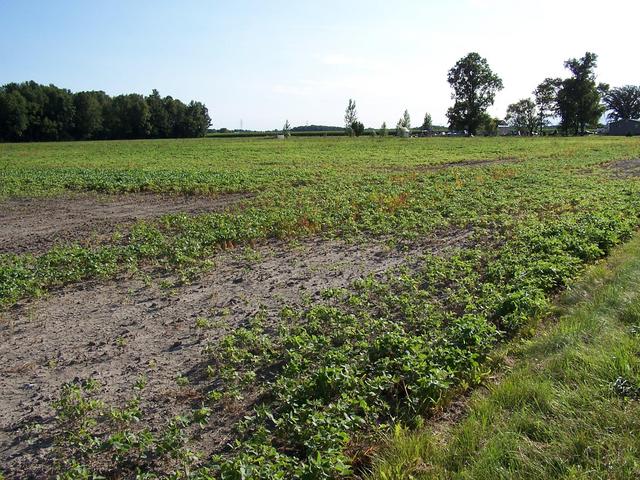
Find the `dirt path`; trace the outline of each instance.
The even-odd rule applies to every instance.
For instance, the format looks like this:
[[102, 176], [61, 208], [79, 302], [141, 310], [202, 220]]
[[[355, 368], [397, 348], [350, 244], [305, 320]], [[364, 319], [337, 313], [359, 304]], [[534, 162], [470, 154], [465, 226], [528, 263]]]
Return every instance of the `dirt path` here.
[[461, 167], [472, 168], [486, 167], [491, 165], [512, 164], [516, 164], [519, 160], [514, 157], [505, 157], [505, 158], [465, 160], [435, 164], [395, 165], [381, 167], [377, 168], [382, 171], [393, 172], [402, 172], [425, 173], [439, 172], [448, 169]]
[[21, 199], [11, 199], [0, 203], [0, 253], [37, 253], [45, 251], [58, 243], [98, 243], [109, 239], [117, 228], [124, 233], [133, 223], [141, 219], [152, 219], [166, 214], [179, 213], [195, 214], [222, 210], [236, 205], [240, 202], [249, 198], [250, 194], [227, 194], [215, 197], [195, 196], [173, 196], [153, 194], [129, 194], [113, 196], [90, 194], [49, 198]]
[[626, 160], [622, 160], [606, 164], [605, 166], [612, 174], [616, 178], [633, 178], [640, 177], [640, 159], [628, 159]]
[[[202, 350], [205, 345], [215, 342], [225, 331], [241, 324], [262, 308], [273, 320], [285, 305], [297, 305], [318, 300], [321, 290], [332, 287], [343, 287], [368, 274], [379, 274], [396, 266], [413, 264], [422, 252], [438, 253], [470, 243], [470, 231], [456, 231], [391, 249], [381, 240], [350, 244], [342, 241], [313, 239], [296, 244], [271, 243], [252, 250], [227, 252], [218, 257], [213, 271], [194, 284], [171, 291], [160, 287], [158, 278], [150, 284], [138, 279], [123, 279], [105, 284], [91, 284], [65, 289], [41, 300], [23, 303], [3, 314], [0, 327], [0, 463], [11, 472], [30, 472], [37, 476], [46, 474], [48, 444], [30, 443], [29, 426], [35, 422], [46, 424], [52, 420], [51, 400], [57, 398], [62, 384], [77, 379], [96, 378], [104, 388], [100, 397], [115, 404], [131, 396], [133, 385], [142, 374], [148, 378], [144, 401], [159, 423], [182, 410], [194, 399], [183, 398], [175, 379], [180, 375], [194, 375], [203, 359]], [[202, 329], [195, 326], [199, 316], [219, 323], [223, 328]], [[208, 442], [225, 442], [224, 436], [218, 431]]]

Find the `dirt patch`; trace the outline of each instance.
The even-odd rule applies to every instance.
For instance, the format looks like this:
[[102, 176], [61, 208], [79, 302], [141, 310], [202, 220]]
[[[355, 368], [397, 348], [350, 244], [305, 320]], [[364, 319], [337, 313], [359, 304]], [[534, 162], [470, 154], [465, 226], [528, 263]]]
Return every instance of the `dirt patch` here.
[[39, 253], [47, 250], [57, 244], [79, 243], [84, 245], [101, 243], [110, 239], [116, 229], [126, 233], [127, 229], [138, 220], [156, 218], [163, 215], [179, 213], [196, 214], [222, 210], [236, 205], [240, 202], [249, 198], [250, 194], [238, 193], [212, 197], [198, 196], [174, 196], [154, 194], [128, 194], [115, 196], [88, 194], [50, 198], [20, 199], [10, 199], [0, 203], [0, 253]]
[[403, 165], [381, 167], [381, 170], [397, 172], [436, 172], [456, 167], [480, 167], [498, 164], [513, 164], [518, 162], [518, 159], [514, 157], [509, 157], [505, 158], [470, 160], [465, 160], [427, 165], [422, 164], [405, 166]]
[[640, 177], [640, 158], [635, 159], [630, 159], [617, 161], [606, 164], [605, 166], [611, 173], [613, 177], [618, 178], [633, 178]]
[[[333, 287], [343, 287], [368, 274], [378, 275], [400, 265], [414, 265], [421, 253], [442, 254], [452, 247], [468, 246], [472, 241], [470, 231], [452, 231], [435, 237], [391, 247], [383, 239], [351, 244], [337, 240], [310, 239], [296, 244], [271, 243], [249, 250], [222, 253], [217, 259], [214, 269], [193, 284], [173, 290], [162, 288], [160, 279], [149, 282], [142, 279], [124, 278], [105, 284], [92, 283], [63, 289], [47, 298], [20, 304], [4, 314], [0, 323], [0, 453], [0, 462], [7, 470], [8, 478], [44, 477], [50, 474], [50, 443], [43, 440], [53, 417], [51, 401], [59, 397], [61, 384], [77, 379], [95, 378], [104, 386], [100, 398], [117, 404], [132, 396], [132, 386], [142, 374], [149, 380], [142, 399], [145, 410], [151, 413], [150, 428], [161, 424], [199, 399], [198, 389], [205, 345], [213, 345], [227, 331], [240, 325], [262, 308], [273, 322], [285, 305], [302, 305], [317, 301], [322, 290]], [[206, 451], [226, 443], [232, 419], [219, 417], [194, 447]], [[206, 329], [198, 328], [196, 324], [199, 317], [213, 320], [217, 327]], [[189, 387], [178, 387], [176, 379], [181, 374], [191, 379]], [[36, 423], [44, 427], [41, 433], [35, 435], [33, 427]], [[238, 418], [246, 412], [239, 408]]]

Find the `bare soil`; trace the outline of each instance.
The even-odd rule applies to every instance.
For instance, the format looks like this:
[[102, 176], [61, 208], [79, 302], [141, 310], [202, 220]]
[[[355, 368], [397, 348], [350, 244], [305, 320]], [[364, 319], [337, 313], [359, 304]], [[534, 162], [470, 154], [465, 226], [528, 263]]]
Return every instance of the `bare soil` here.
[[129, 227], [137, 221], [143, 219], [153, 219], [163, 215], [179, 213], [196, 214], [222, 210], [237, 205], [242, 201], [251, 198], [249, 194], [240, 193], [218, 196], [174, 196], [154, 194], [128, 194], [115, 196], [88, 194], [48, 198], [10, 199], [0, 203], [0, 253], [39, 253], [47, 250], [57, 244], [65, 244], [78, 243], [84, 245], [96, 244], [109, 240], [116, 230], [126, 234]]
[[[42, 478], [51, 474], [51, 432], [47, 433], [55, 415], [50, 402], [59, 397], [62, 384], [77, 379], [95, 378], [104, 387], [99, 396], [109, 403], [120, 404], [133, 395], [133, 385], [142, 374], [149, 380], [142, 399], [151, 429], [200, 400], [198, 387], [205, 358], [201, 352], [206, 345], [212, 345], [228, 331], [241, 325], [262, 308], [273, 321], [285, 305], [303, 305], [317, 301], [322, 290], [333, 287], [345, 287], [357, 279], [370, 274], [377, 275], [401, 265], [414, 266], [421, 253], [445, 254], [450, 248], [467, 246], [471, 241], [471, 232], [456, 230], [407, 244], [392, 246], [380, 239], [349, 243], [340, 240], [310, 239], [295, 243], [272, 242], [250, 249], [224, 252], [217, 257], [215, 267], [193, 284], [173, 289], [163, 287], [163, 279], [123, 278], [107, 283], [91, 283], [65, 288], [41, 299], [23, 302], [0, 316], [0, 462], [8, 478]], [[218, 418], [210, 430], [203, 433], [195, 448], [210, 451], [228, 442], [229, 426], [236, 420], [227, 416]], [[217, 326], [209, 329], [196, 328], [196, 321], [200, 316], [217, 322]], [[183, 374], [190, 379], [190, 386], [179, 388], [175, 379]], [[238, 405], [237, 417], [244, 415], [246, 406]], [[41, 431], [32, 429], [37, 423]]]
[[436, 164], [398, 165], [382, 167], [380, 169], [385, 171], [404, 172], [436, 172], [456, 167], [483, 167], [498, 164], [513, 164], [518, 162], [518, 159], [514, 157], [504, 157], [506, 158], [465, 160]]
[[605, 166], [608, 168], [614, 177], [619, 178], [629, 178], [640, 177], [640, 158], [632, 159], [622, 160], [610, 163]]

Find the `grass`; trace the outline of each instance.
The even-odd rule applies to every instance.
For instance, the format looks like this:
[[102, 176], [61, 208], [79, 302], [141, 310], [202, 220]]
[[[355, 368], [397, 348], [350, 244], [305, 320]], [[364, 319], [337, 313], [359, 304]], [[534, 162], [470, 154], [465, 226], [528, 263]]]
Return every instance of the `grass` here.
[[[241, 210], [192, 216], [174, 215], [135, 225], [124, 242], [94, 246], [62, 245], [38, 255], [0, 255], [0, 302], [8, 308], [21, 298], [38, 295], [55, 287], [94, 278], [112, 278], [122, 273], [163, 269], [190, 281], [208, 267], [221, 249], [247, 245], [270, 238], [291, 239], [307, 236], [381, 238], [415, 242], [449, 233], [466, 235], [467, 240], [444, 255], [428, 254], [416, 260], [416, 267], [390, 271], [378, 278], [365, 278], [340, 290], [326, 291], [310, 305], [283, 309], [279, 318], [264, 319], [261, 313], [202, 353], [208, 377], [188, 386], [203, 393], [203, 404], [176, 417], [151, 433], [145, 427], [145, 412], [130, 406], [131, 414], [110, 415], [123, 407], [101, 404], [99, 389], [87, 378], [64, 388], [64, 396], [56, 404], [59, 434], [54, 468], [63, 478], [159, 476], [220, 479], [329, 478], [359, 474], [366, 466], [373, 443], [399, 422], [414, 427], [453, 397], [487, 378], [492, 352], [547, 314], [553, 297], [575, 281], [586, 266], [605, 257], [615, 246], [629, 239], [640, 224], [640, 183], [637, 178], [614, 178], [602, 164], [640, 157], [639, 139], [618, 138], [464, 139], [326, 138], [282, 141], [225, 139], [0, 145], [0, 196], [54, 195], [78, 190], [114, 193], [154, 191], [188, 194], [219, 194], [230, 191], [252, 191], [255, 195]], [[532, 450], [544, 440], [549, 418], [526, 424], [538, 409], [548, 416], [554, 407], [554, 377], [536, 382], [529, 375], [527, 389], [506, 388], [501, 397], [506, 410], [519, 410], [522, 431], [530, 431]], [[234, 427], [232, 446], [207, 459], [194, 450], [201, 431], [249, 398], [259, 400]], [[497, 438], [488, 451], [509, 470], [519, 457], [511, 434]], [[620, 392], [636, 392], [632, 369], [627, 377], [609, 379], [598, 395], [615, 384]], [[473, 426], [461, 435], [460, 449], [484, 444]], [[434, 443], [411, 440], [399, 430], [398, 438], [415, 451], [426, 452]], [[569, 332], [548, 344], [559, 350], [580, 335]], [[388, 472], [409, 472], [414, 464], [397, 463]], [[490, 429], [494, 423], [481, 417], [479, 425]], [[452, 452], [451, 465], [463, 457]]]
[[370, 479], [516, 479], [532, 478], [577, 479], [627, 479], [640, 477], [640, 291], [640, 236], [636, 236], [631, 242], [617, 250], [609, 260], [590, 268], [582, 280], [562, 296], [558, 308], [559, 321], [546, 327], [540, 334], [509, 349], [508, 354], [516, 364], [504, 377], [471, 397], [464, 417], [458, 422], [414, 432], [398, 427], [373, 469]]

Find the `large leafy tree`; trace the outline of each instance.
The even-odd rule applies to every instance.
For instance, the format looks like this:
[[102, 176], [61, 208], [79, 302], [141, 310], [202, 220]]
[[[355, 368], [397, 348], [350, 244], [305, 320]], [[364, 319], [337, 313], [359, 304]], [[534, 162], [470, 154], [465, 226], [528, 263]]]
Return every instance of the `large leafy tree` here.
[[535, 99], [535, 104], [537, 108], [538, 116], [538, 130], [542, 135], [544, 127], [549, 124], [549, 118], [553, 117], [557, 111], [557, 94], [563, 80], [559, 78], [547, 78], [539, 84], [533, 92]]
[[452, 97], [455, 101], [453, 106], [448, 110], [447, 115], [452, 129], [466, 131], [470, 134], [475, 134], [485, 118], [487, 108], [493, 105], [496, 93], [503, 88], [502, 80], [491, 69], [486, 59], [482, 57], [477, 53], [472, 52], [458, 61], [448, 73], [448, 81], [453, 90]]
[[149, 109], [142, 95], [136, 94], [129, 94], [127, 95], [120, 95], [113, 98], [110, 114], [108, 117], [110, 130], [113, 138], [126, 139], [145, 138], [149, 136], [151, 130]]
[[616, 121], [626, 119], [636, 119], [640, 118], [640, 86], [627, 85], [622, 87], [614, 88], [607, 92], [604, 96], [603, 100], [609, 113], [606, 117], [612, 121]]
[[572, 76], [562, 81], [557, 94], [557, 110], [561, 120], [561, 127], [564, 132], [577, 134], [585, 132], [588, 125], [597, 124], [605, 109], [601, 102], [602, 96], [609, 87], [604, 84], [596, 84], [595, 68], [597, 67], [597, 55], [588, 51], [581, 59], [570, 59], [565, 62], [565, 67], [571, 71]]
[[157, 89], [153, 89], [152, 94], [145, 98], [149, 109], [150, 134], [152, 138], [166, 138], [171, 136], [172, 132], [172, 123], [169, 113], [165, 107], [165, 103], [159, 93]]
[[208, 109], [202, 102], [192, 101], [188, 105], [186, 111], [186, 127], [184, 132], [186, 137], [201, 137], [205, 135], [211, 123], [211, 119], [208, 113]]
[[104, 95], [104, 92], [79, 92], [73, 96], [75, 111], [74, 126], [73, 131], [74, 137], [78, 139], [87, 139], [98, 138], [101, 136], [103, 128], [103, 109], [100, 97]]
[[536, 109], [536, 104], [530, 99], [523, 99], [508, 106], [507, 112], [505, 120], [521, 134], [532, 135], [535, 131], [538, 125], [538, 117]]
[[0, 140], [5, 141], [12, 141], [19, 140], [26, 129], [28, 125], [28, 116], [27, 101], [19, 92], [15, 91], [7, 92], [0, 89]]

